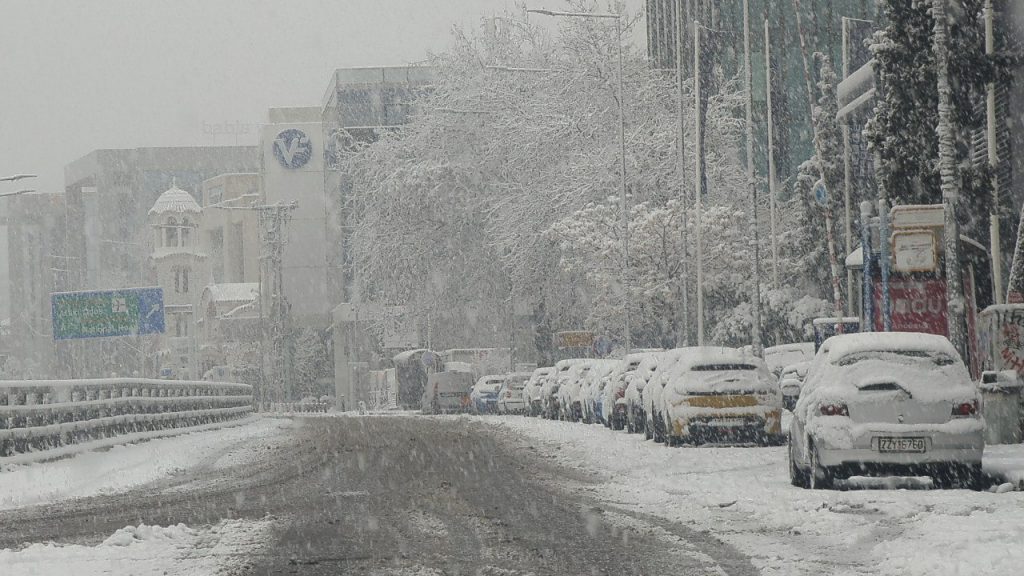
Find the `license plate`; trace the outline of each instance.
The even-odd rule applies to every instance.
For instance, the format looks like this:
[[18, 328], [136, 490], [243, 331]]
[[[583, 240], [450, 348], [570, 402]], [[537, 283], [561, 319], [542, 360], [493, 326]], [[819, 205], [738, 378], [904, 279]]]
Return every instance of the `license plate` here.
[[709, 425], [715, 427], [722, 427], [729, 428], [742, 427], [746, 425], [746, 421], [742, 419], [716, 419], [708, 422]]
[[877, 440], [878, 451], [885, 453], [922, 453], [926, 451], [925, 439], [918, 437], [879, 437]]

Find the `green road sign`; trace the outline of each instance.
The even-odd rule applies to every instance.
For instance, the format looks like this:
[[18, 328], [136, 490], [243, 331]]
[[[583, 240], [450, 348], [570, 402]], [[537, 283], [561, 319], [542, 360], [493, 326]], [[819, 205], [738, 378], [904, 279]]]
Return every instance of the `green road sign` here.
[[162, 288], [135, 288], [106, 291], [51, 293], [53, 332], [54, 340], [123, 336], [163, 333], [165, 329]]

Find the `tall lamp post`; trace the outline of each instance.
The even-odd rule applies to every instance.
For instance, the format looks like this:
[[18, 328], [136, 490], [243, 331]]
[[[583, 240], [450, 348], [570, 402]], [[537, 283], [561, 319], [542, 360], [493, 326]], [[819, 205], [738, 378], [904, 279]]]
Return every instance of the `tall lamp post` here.
[[625, 351], [628, 355], [632, 349], [631, 342], [630, 311], [629, 245], [628, 204], [626, 181], [626, 161], [624, 107], [623, 98], [623, 76], [622, 15], [614, 13], [566, 12], [541, 9], [527, 9], [526, 12], [555, 17], [570, 17], [600, 19], [611, 19], [615, 21], [618, 53], [617, 99], [619, 120], [620, 168], [621, 215], [621, 230], [623, 251], [622, 280], [624, 296], [624, 327]]

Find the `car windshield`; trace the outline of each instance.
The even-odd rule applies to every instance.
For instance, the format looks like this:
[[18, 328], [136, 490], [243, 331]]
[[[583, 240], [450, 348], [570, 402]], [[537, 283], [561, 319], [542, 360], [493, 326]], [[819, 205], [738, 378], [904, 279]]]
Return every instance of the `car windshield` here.
[[1024, 571], [1024, 0], [0, 0], [0, 576], [317, 576], [736, 575], [1003, 576]]

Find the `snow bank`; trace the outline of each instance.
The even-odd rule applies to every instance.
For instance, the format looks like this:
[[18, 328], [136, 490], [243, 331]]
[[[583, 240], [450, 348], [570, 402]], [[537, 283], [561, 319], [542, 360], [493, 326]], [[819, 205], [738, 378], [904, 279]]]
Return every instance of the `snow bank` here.
[[201, 463], [216, 467], [255, 461], [269, 443], [287, 441], [289, 429], [295, 426], [293, 420], [261, 418], [240, 426], [193, 433], [136, 444], [114, 447], [104, 452], [87, 452], [71, 458], [50, 462], [8, 467], [0, 472], [0, 510], [121, 491], [180, 473]]
[[37, 575], [58, 576], [86, 576], [116, 574], [130, 574], [134, 576], [190, 576], [219, 574], [226, 570], [237, 569], [244, 558], [258, 552], [268, 536], [271, 523], [267, 521], [228, 520], [204, 529], [193, 529], [183, 524], [165, 527], [144, 525], [128, 526], [117, 531], [97, 546], [65, 545], [51, 543], [31, 545], [21, 550], [0, 549], [0, 574], [7, 576]]
[[786, 448], [741, 448], [711, 447], [668, 449], [635, 435], [613, 432], [600, 427], [524, 418], [505, 417], [482, 420], [521, 434], [523, 444], [532, 446], [540, 455], [584, 473], [589, 484], [567, 486], [609, 504], [665, 518], [712, 534], [748, 554], [762, 574], [773, 576], [856, 574], [960, 576], [1019, 573], [1024, 553], [1024, 491], [1000, 494], [962, 490], [895, 490], [807, 491], [789, 485]]

